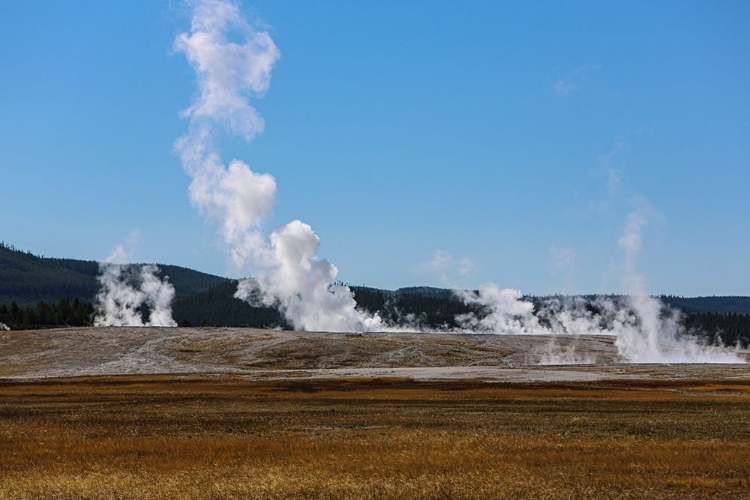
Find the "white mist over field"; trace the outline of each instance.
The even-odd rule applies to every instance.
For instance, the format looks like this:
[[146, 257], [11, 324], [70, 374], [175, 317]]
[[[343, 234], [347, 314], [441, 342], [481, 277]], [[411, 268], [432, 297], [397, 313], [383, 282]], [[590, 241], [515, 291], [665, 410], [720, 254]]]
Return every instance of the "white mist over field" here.
[[[510, 289], [501, 289], [494, 284], [483, 285], [477, 292], [456, 291], [467, 305], [479, 306], [485, 313], [481, 318], [472, 312], [456, 318], [462, 327], [473, 332], [496, 334], [564, 335], [611, 335], [616, 337], [615, 344], [623, 360], [635, 363], [745, 363], [744, 359], [722, 347], [704, 345], [681, 328], [679, 311], [671, 309], [656, 298], [646, 293], [645, 280], [636, 271], [636, 259], [642, 248], [642, 230], [648, 224], [650, 209], [642, 206], [628, 216], [623, 233], [617, 243], [624, 256], [624, 268], [623, 283], [628, 295], [621, 299], [598, 297], [591, 302], [581, 297], [572, 297], [545, 299], [535, 312], [534, 304], [523, 299], [521, 291]], [[549, 364], [585, 363], [589, 361], [577, 357], [574, 351], [555, 351], [553, 341], [548, 353], [543, 359]]]
[[[128, 260], [126, 253], [122, 246], [118, 245], [111, 255], [104, 261], [99, 263], [99, 274], [98, 278], [101, 288], [97, 296], [96, 308], [95, 326], [161, 326], [170, 327], [177, 326], [172, 318], [171, 303], [175, 293], [174, 287], [166, 279], [162, 280], [156, 275], [159, 271], [158, 267], [153, 265], [139, 265], [127, 264]], [[145, 307], [148, 311], [148, 320], [144, 323], [142, 311]]]
[[266, 238], [264, 224], [273, 210], [277, 188], [274, 177], [266, 173], [256, 173], [243, 161], [235, 159], [225, 166], [213, 140], [222, 132], [238, 135], [249, 141], [264, 129], [264, 121], [247, 100], [260, 97], [269, 89], [272, 68], [281, 55], [269, 34], [245, 21], [235, 3], [223, 0], [201, 0], [192, 3], [192, 19], [190, 32], [180, 34], [175, 41], [175, 50], [184, 53], [197, 76], [198, 92], [194, 103], [182, 113], [189, 121], [188, 132], [175, 143], [185, 170], [191, 176], [190, 199], [201, 213], [218, 222], [221, 234], [237, 269], [256, 271], [256, 279], [242, 281], [235, 296], [252, 303], [277, 306], [296, 329], [315, 331], [371, 331], [384, 329], [380, 318], [359, 312], [349, 287], [332, 285], [338, 274], [337, 268], [327, 261], [316, 259], [320, 240], [309, 225], [297, 220], [277, 228]]
[[[645, 295], [635, 295], [618, 298], [597, 297], [592, 300], [580, 297], [558, 297], [545, 299], [535, 308], [534, 303], [524, 299], [518, 290], [502, 289], [493, 284], [485, 284], [477, 292], [459, 291], [455, 292], [469, 305], [479, 306], [484, 313], [479, 315], [472, 313], [459, 316], [457, 320], [466, 332], [506, 335], [610, 335], [615, 337], [615, 345], [622, 360], [634, 363], [745, 363], [744, 359], [723, 347], [704, 345], [681, 328], [680, 313], [663, 304], [657, 298]], [[563, 352], [555, 349], [555, 343], [551, 339], [545, 364], [558, 364], [589, 363], [587, 359], [578, 357], [573, 350]]]

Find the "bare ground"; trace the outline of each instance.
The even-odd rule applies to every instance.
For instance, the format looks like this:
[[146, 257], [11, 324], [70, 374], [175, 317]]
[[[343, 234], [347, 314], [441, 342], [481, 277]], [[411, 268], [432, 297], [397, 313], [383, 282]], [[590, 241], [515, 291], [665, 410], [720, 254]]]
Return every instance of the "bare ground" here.
[[[502, 382], [566, 381], [668, 378], [707, 378], [730, 379], [748, 377], [748, 365], [690, 364], [686, 365], [628, 364], [620, 360], [612, 336], [531, 336], [404, 333], [336, 334], [229, 328], [70, 328], [63, 329], [16, 332], [3, 332], [0, 336], [0, 379], [29, 379], [107, 375], [199, 374], [240, 375], [249, 380], [269, 380], [310, 378], [393, 377], [418, 380], [469, 379]], [[748, 359], [748, 351], [740, 353]]]

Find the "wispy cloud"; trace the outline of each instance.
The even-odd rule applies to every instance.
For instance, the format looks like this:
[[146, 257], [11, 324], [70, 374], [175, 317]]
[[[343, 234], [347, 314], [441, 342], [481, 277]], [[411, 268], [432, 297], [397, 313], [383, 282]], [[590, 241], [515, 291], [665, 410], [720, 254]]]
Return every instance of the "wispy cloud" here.
[[554, 289], [549, 292], [558, 293], [574, 294], [577, 293], [576, 276], [578, 256], [572, 248], [568, 247], [563, 247], [553, 246], [549, 248], [548, 264], [549, 266], [549, 274], [554, 282]]
[[559, 96], [567, 96], [586, 87], [586, 86], [590, 81], [593, 73], [602, 67], [599, 65], [584, 64], [573, 71], [558, 79], [553, 84], [552, 89], [555, 94]]
[[602, 166], [606, 175], [607, 190], [610, 195], [619, 188], [622, 180], [622, 157], [627, 153], [629, 145], [625, 140], [620, 140], [615, 142], [607, 153], [599, 157], [599, 162]]
[[600, 178], [604, 177], [604, 192], [600, 194], [589, 202], [588, 207], [588, 211], [593, 212], [605, 212], [610, 209], [613, 201], [617, 196], [623, 181], [623, 160], [629, 149], [628, 141], [622, 140], [615, 141], [608, 151], [597, 158], [599, 166], [591, 172], [593, 176]]
[[549, 251], [550, 267], [550, 274], [553, 276], [569, 272], [575, 265], [576, 261], [576, 254], [573, 249], [566, 247], [551, 247]]
[[442, 285], [450, 287], [456, 287], [458, 282], [468, 277], [476, 272], [476, 265], [475, 261], [469, 258], [457, 258], [441, 249], [436, 249], [433, 254], [431, 259], [414, 267], [413, 271], [418, 274], [428, 274], [436, 277]]
[[575, 81], [568, 78], [566, 80], [565, 78], [559, 80], [554, 83], [553, 87], [553, 91], [559, 96], [566, 96], [576, 90], [581, 89], [581, 84]]

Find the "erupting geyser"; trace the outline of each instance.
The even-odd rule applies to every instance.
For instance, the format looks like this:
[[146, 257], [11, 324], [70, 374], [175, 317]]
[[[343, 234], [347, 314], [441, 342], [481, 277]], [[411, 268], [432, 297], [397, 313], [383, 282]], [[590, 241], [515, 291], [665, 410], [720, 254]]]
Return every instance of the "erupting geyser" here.
[[[241, 136], [249, 141], [264, 128], [263, 120], [247, 100], [251, 97], [261, 97], [269, 87], [272, 69], [280, 54], [269, 34], [250, 25], [241, 15], [237, 6], [228, 0], [200, 0], [193, 3], [191, 31], [177, 36], [174, 49], [185, 54], [197, 75], [198, 93], [194, 103], [182, 113], [190, 120], [188, 132], [175, 143], [185, 170], [191, 176], [190, 195], [193, 204], [203, 213], [219, 223], [222, 236], [238, 270], [250, 265], [257, 274], [255, 279], [242, 281], [235, 296], [245, 300], [278, 306], [295, 329], [337, 331], [366, 331], [383, 329], [378, 316], [369, 316], [355, 309], [356, 304], [348, 287], [331, 285], [339, 272], [333, 264], [316, 258], [320, 240], [309, 225], [297, 220], [278, 228], [267, 238], [262, 227], [273, 209], [276, 191], [275, 179], [271, 175], [255, 173], [245, 162], [234, 160], [224, 167], [213, 141], [215, 134], [224, 131]], [[230, 41], [229, 34], [239, 37], [241, 43]]]

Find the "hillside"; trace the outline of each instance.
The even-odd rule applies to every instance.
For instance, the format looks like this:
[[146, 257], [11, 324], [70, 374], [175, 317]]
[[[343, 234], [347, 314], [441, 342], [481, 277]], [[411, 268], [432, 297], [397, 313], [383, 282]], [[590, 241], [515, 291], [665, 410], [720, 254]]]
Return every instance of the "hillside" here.
[[665, 303], [673, 307], [681, 310], [687, 313], [707, 313], [730, 314], [750, 314], [750, 297], [742, 296], [714, 296], [692, 297], [660, 296], [661, 300]]
[[[0, 320], [12, 326], [24, 328], [65, 324], [70, 326], [90, 324], [93, 310], [92, 305], [99, 287], [97, 282], [98, 262], [72, 259], [41, 257], [0, 243]], [[177, 293], [172, 305], [174, 321], [183, 326], [213, 325], [218, 326], [268, 328], [291, 328], [282, 314], [274, 307], [254, 307], [234, 297], [236, 281], [177, 266], [159, 265], [161, 276], [168, 276]], [[413, 328], [435, 331], [457, 329], [456, 316], [470, 312], [482, 314], [478, 306], [465, 304], [452, 290], [422, 286], [388, 290], [353, 285], [351, 289], [360, 309], [378, 314], [390, 326], [409, 325]], [[696, 332], [710, 342], [721, 341], [729, 345], [750, 345], [750, 297], [687, 297], [661, 296], [663, 302], [686, 313], [683, 322], [688, 329]], [[538, 307], [545, 297], [525, 297]], [[592, 295], [583, 297], [592, 302], [597, 298]], [[14, 310], [10, 307], [15, 300], [18, 307]], [[616, 301], [622, 297], [609, 296]]]
[[[21, 251], [9, 245], [0, 244], [0, 304], [9, 304], [14, 301], [21, 307], [33, 307], [41, 300], [52, 303], [62, 298], [72, 301], [76, 298], [83, 302], [93, 302], [99, 287], [96, 278], [98, 271], [98, 263], [93, 261], [41, 257], [28, 252]], [[162, 276], [168, 276], [176, 291], [176, 299], [193, 296], [227, 281], [228, 279], [177, 266], [159, 265]]]
[[237, 280], [227, 280], [214, 287], [191, 296], [178, 297], [173, 303], [172, 311], [174, 320], [179, 324], [185, 326], [198, 326], [202, 325], [265, 328], [281, 327], [286, 329], [291, 328], [277, 309], [268, 307], [254, 307], [243, 301], [234, 297], [237, 287]]

